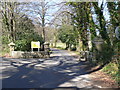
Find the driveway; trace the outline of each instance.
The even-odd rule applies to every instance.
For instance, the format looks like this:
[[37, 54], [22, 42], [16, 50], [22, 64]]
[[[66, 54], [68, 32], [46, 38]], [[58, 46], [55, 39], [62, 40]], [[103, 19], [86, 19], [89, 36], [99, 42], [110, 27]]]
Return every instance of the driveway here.
[[92, 75], [89, 74], [87, 70], [88, 64], [88, 62], [80, 62], [78, 57], [73, 56], [76, 54], [64, 50], [52, 49], [53, 51], [50, 58], [46, 59], [19, 59], [7, 58], [3, 58], [2, 62], [2, 66], [0, 68], [2, 71], [2, 77], [0, 77], [0, 78], [2, 81], [2, 88], [55, 88], [64, 87], [81, 88], [102, 88], [102, 86], [96, 85], [94, 82], [93, 84]]

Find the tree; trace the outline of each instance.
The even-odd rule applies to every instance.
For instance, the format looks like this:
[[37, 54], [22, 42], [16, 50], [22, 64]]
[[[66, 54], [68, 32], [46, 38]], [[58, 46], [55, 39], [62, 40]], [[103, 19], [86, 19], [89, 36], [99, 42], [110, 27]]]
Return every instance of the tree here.
[[79, 39], [78, 37], [79, 45], [78, 43], [79, 51], [83, 50], [87, 50], [89, 49], [88, 46], [88, 39], [89, 39], [88, 37], [90, 33], [92, 33], [92, 37], [96, 36], [95, 25], [93, 21], [91, 7], [92, 9], [91, 3], [83, 2], [76, 2], [78, 3], [74, 2], [71, 2], [67, 4], [70, 6], [72, 13], [71, 15], [74, 28], [76, 28], [76, 29], [78, 33], [78, 35]]
[[13, 3], [7, 2], [1, 2], [2, 8], [2, 12], [1, 10], [2, 14], [3, 26], [5, 29], [6, 31], [7, 29], [7, 34], [9, 41], [15, 41], [15, 37], [14, 32], [16, 31], [15, 28], [15, 11], [14, 13], [16, 5], [16, 4], [14, 1]]
[[38, 40], [36, 41], [41, 41], [42, 44], [43, 42], [42, 37], [35, 32], [35, 27], [32, 20], [27, 16], [29, 15], [25, 15], [25, 13], [23, 9], [21, 8], [27, 4], [22, 3], [10, 2], [3, 2], [1, 3], [2, 5], [2, 11], [1, 9], [2, 15], [2, 24], [3, 34], [2, 36], [3, 44], [5, 44], [5, 45], [9, 43], [9, 42], [13, 42], [16, 43], [16, 50], [30, 50], [30, 42], [36, 40], [34, 41]]
[[[110, 14], [110, 23], [112, 24], [111, 27], [113, 30], [112, 32], [114, 33], [114, 29], [115, 31], [117, 27], [118, 28], [120, 26], [119, 22], [120, 24], [120, 2], [119, 1], [117, 2], [109, 2], [107, 3], [109, 12]], [[112, 43], [115, 52], [118, 53], [119, 56], [120, 48], [120, 41], [115, 37], [111, 34], [112, 38], [112, 41], [113, 45]], [[116, 62], [118, 66], [118, 73], [117, 71], [116, 76], [119, 86], [120, 84], [120, 60], [118, 55], [118, 59], [117, 57]]]
[[47, 26], [50, 22], [50, 19], [49, 18], [51, 17], [49, 11], [52, 5], [53, 6], [55, 5], [49, 4], [51, 3], [46, 0], [43, 0], [39, 2], [32, 2], [27, 4], [28, 9], [27, 7], [25, 11], [27, 11], [27, 12], [30, 16], [30, 18], [34, 20], [34, 23], [38, 24], [38, 26], [39, 24], [42, 30], [42, 36], [45, 43], [46, 39], [45, 41], [46, 37], [44, 36], [46, 36], [45, 34], [46, 24]]
[[71, 25], [63, 24], [65, 25], [63, 25], [59, 28], [58, 35], [59, 40], [60, 40], [64, 43], [66, 43], [66, 49], [73, 49], [71, 47], [73, 44], [75, 48], [76, 46], [76, 42], [77, 44], [76, 39], [76, 33]]

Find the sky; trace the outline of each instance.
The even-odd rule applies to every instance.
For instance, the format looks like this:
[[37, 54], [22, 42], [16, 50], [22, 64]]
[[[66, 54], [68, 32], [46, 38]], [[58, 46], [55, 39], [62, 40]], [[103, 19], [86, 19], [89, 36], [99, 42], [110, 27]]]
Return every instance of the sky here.
[[101, 5], [102, 1], [103, 1], [104, 4], [102, 5], [104, 6], [103, 15], [105, 16], [105, 20], [108, 21], [110, 20], [110, 16], [108, 10], [106, 2], [106, 0], [103, 0], [99, 0], [99, 7]]
[[[50, 21], [54, 18], [52, 15], [55, 15], [55, 12], [58, 11], [61, 6], [54, 6], [49, 8], [48, 13], [49, 13], [49, 16], [46, 17], [46, 19], [49, 19], [45, 21], [48, 22]], [[104, 8], [103, 13], [105, 17], [105, 20], [108, 21], [110, 20], [110, 16], [108, 11], [107, 4], [106, 4], [106, 0], [98, 0], [99, 1], [99, 7], [101, 5], [102, 1], [104, 1], [104, 6], [106, 7]], [[46, 2], [49, 2], [50, 5], [54, 5], [63, 2], [63, 1], [70, 1], [70, 0], [45, 0]], [[39, 1], [39, 2], [42, 2], [43, 0], [17, 0], [21, 2], [30, 2], [33, 1], [36, 2]], [[95, 22], [97, 22], [96, 18], [97, 16], [95, 14], [93, 16]], [[31, 14], [33, 17], [39, 17], [39, 15], [36, 15], [32, 13]], [[15, 0], [7, 0], [7, 1], [15, 1]], [[81, 1], [86, 1], [86, 0], [81, 0]], [[75, 0], [72, 0], [72, 1], [75, 1]], [[94, 1], [94, 0], [91, 0]], [[48, 21], [48, 20], [50, 20]], [[5, 0], [4, 0], [5, 1]]]

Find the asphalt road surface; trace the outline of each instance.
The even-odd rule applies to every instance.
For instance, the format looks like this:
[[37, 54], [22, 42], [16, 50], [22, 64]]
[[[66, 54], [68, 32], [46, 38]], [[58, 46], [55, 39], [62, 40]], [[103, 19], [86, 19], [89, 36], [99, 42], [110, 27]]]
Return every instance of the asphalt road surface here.
[[2, 70], [2, 75], [0, 78], [2, 81], [2, 88], [56, 88], [63, 87], [82, 88], [101, 88], [101, 86], [99, 86], [92, 82], [92, 80], [91, 75], [87, 73], [86, 66], [87, 68], [86, 63], [88, 62], [81, 62], [80, 63], [79, 58], [72, 56], [75, 54], [64, 50], [52, 49], [53, 51], [50, 58], [48, 59], [17, 59], [7, 58], [3, 58], [2, 62], [2, 66], [0, 66], [0, 70]]

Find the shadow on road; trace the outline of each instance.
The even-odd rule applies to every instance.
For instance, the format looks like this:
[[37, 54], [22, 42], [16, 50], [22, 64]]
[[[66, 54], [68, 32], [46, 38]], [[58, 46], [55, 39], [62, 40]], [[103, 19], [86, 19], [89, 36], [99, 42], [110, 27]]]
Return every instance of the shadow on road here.
[[[98, 68], [94, 70], [91, 71], [89, 66], [88, 68], [88, 63], [89, 62], [80, 62], [76, 63], [60, 63], [59, 65], [50, 67], [49, 68], [39, 69], [35, 69], [34, 66], [35, 65], [28, 67], [28, 64], [25, 64], [21, 66], [16, 66], [18, 71], [13, 74], [11, 74], [9, 78], [6, 78], [2, 80], [2, 87], [5, 88], [55, 88], [60, 87], [58, 86], [78, 76], [88, 74], [97, 70], [99, 70]], [[51, 59], [55, 60], [57, 60], [52, 58], [58, 58], [58, 59], [61, 57], [57, 56], [51, 57]], [[71, 61], [70, 58], [72, 58], [72, 56], [67, 56], [66, 57], [67, 60], [67, 57], [69, 57], [69, 60], [67, 61]], [[11, 71], [8, 71], [9, 75], [10, 74], [9, 72]], [[76, 88], [75, 86], [74, 88]]]

